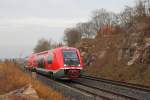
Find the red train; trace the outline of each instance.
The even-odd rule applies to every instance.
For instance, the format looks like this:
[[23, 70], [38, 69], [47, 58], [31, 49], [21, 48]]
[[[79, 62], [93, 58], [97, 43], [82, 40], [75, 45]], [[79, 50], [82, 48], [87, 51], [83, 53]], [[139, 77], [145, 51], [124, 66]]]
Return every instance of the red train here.
[[78, 49], [69, 47], [61, 47], [59, 48], [55, 48], [55, 49], [33, 54], [27, 58], [27, 66], [26, 68], [33, 70], [37, 70], [35, 71], [40, 72], [51, 76], [52, 77], [66, 79], [71, 79], [80, 77], [81, 74], [83, 69], [83, 64], [82, 59], [81, 57]]

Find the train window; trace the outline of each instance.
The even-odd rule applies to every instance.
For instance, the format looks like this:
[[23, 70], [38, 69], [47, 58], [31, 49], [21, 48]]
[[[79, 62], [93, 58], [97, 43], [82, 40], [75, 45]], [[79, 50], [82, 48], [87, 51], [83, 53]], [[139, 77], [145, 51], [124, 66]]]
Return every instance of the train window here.
[[63, 52], [64, 62], [64, 63], [67, 67], [67, 65], [72, 66], [78, 66], [80, 63], [78, 56], [76, 51], [70, 50], [64, 50]]
[[38, 66], [42, 68], [44, 68], [44, 59], [42, 58], [43, 59], [39, 59], [38, 62]]
[[67, 58], [78, 59], [77, 54], [75, 51], [63, 51], [64, 58]]
[[48, 64], [52, 64], [53, 57], [51, 53], [48, 57]]
[[43, 68], [44, 68], [44, 58], [41, 54], [38, 58], [37, 65], [38, 63], [38, 67]]

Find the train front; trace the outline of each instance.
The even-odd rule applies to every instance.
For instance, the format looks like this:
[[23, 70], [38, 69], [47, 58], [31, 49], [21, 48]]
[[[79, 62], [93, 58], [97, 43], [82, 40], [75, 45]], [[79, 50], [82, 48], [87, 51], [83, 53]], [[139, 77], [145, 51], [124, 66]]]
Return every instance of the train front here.
[[82, 58], [81, 58], [79, 50], [75, 48], [63, 48], [62, 51], [63, 64], [63, 68], [62, 68], [64, 72], [64, 76], [63, 74], [62, 78], [66, 79], [64, 78], [68, 79], [72, 79], [79, 78], [81, 76], [83, 68]]

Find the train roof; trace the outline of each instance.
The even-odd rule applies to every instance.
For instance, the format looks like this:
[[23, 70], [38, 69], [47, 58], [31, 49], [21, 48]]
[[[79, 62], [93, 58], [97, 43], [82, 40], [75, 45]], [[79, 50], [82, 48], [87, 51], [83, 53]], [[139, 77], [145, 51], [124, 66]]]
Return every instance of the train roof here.
[[72, 50], [76, 50], [78, 48], [70, 47], [59, 47], [54, 49], [43, 51], [44, 52], [34, 53], [31, 55], [36, 55], [47, 54], [49, 51], [54, 50], [67, 50], [71, 49]]
[[76, 48], [72, 47], [59, 47], [52, 50], [60, 50], [67, 49], [71, 49], [76, 50]]

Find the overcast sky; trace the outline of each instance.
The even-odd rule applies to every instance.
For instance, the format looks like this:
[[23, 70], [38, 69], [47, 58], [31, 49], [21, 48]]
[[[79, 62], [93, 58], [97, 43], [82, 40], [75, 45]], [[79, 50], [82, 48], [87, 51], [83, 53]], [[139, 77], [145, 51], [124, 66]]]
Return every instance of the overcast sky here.
[[80, 22], [84, 22], [89, 20], [91, 15], [91, 12], [96, 9], [104, 8], [110, 11], [116, 12], [117, 13], [121, 11], [122, 11], [125, 6], [126, 5], [130, 5], [132, 6], [135, 0], [0, 0], [0, 58], [9, 58], [22, 56], [22, 57], [27, 55], [31, 53], [38, 40], [41, 38], [53, 39], [55, 41], [62, 41], [62, 40], [64, 29], [70, 27], [75, 26], [76, 23]]

